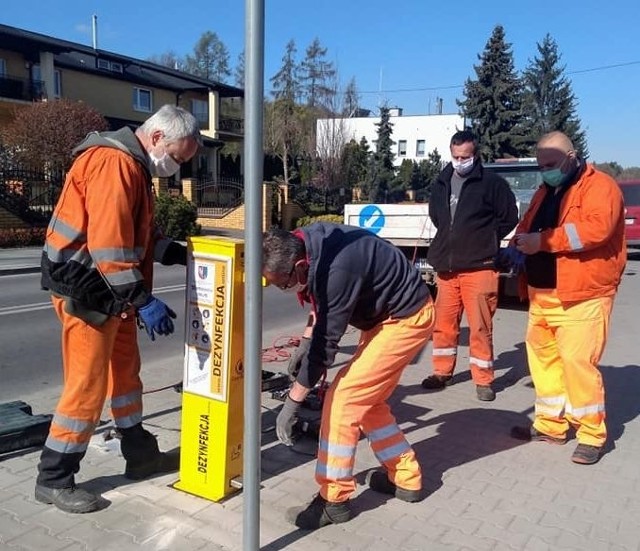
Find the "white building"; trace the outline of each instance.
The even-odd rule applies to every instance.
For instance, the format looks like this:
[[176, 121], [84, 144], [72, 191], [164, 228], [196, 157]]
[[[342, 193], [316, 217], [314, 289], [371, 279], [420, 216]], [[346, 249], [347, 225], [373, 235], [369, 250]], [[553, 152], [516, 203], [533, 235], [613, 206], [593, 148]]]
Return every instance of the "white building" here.
[[[395, 143], [392, 150], [395, 155], [395, 165], [400, 166], [403, 160], [407, 159], [419, 162], [427, 159], [428, 155], [436, 149], [446, 163], [450, 160], [449, 145], [451, 137], [456, 131], [464, 129], [464, 117], [457, 114], [449, 114], [402, 116], [402, 109], [392, 108], [390, 112], [390, 122], [393, 126], [391, 138]], [[376, 123], [380, 123], [380, 117], [355, 117], [340, 119], [318, 119], [316, 128], [317, 136], [317, 151], [319, 156], [324, 157], [337, 155], [344, 145], [353, 139], [358, 142], [365, 136], [371, 151], [376, 151], [377, 129]]]

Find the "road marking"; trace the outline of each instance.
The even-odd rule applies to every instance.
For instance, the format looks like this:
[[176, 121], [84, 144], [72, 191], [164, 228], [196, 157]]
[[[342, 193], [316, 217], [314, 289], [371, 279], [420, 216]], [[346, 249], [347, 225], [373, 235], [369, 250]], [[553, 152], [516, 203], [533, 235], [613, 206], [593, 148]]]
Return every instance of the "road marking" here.
[[[12, 306], [0, 307], [0, 316], [33, 312], [52, 308], [51, 301], [43, 302]], [[187, 287], [183, 284], [178, 285], [173, 285], [156, 288], [153, 294], [155, 295], [179, 291], [183, 291]]]

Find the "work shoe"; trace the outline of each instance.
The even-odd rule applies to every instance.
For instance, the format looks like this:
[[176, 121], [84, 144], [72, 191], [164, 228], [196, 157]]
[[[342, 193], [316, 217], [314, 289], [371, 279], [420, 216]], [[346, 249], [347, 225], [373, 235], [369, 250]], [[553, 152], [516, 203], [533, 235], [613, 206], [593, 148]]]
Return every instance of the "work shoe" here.
[[315, 530], [331, 524], [337, 524], [346, 522], [351, 519], [351, 513], [348, 501], [339, 503], [328, 502], [318, 494], [305, 509], [293, 508], [287, 511], [287, 519], [298, 527], [305, 530]]
[[67, 488], [51, 488], [36, 484], [35, 491], [35, 499], [39, 502], [56, 506], [60, 510], [70, 513], [86, 513], [93, 512], [101, 508], [101, 500], [98, 496], [87, 491], [74, 486]]
[[142, 462], [127, 461], [124, 474], [125, 478], [132, 480], [143, 480], [153, 475], [167, 473], [176, 472], [179, 468], [180, 457], [179, 453], [169, 453], [159, 452], [146, 461]]
[[453, 384], [453, 379], [451, 375], [438, 375], [434, 374], [424, 379], [421, 384], [422, 388], [427, 390], [442, 389]]
[[390, 481], [385, 471], [377, 470], [367, 472], [366, 482], [371, 489], [377, 492], [395, 496], [396, 498], [406, 502], [418, 502], [423, 499], [422, 490], [409, 490], [398, 486]]
[[541, 432], [536, 429], [531, 425], [529, 426], [518, 426], [512, 427], [510, 434], [512, 438], [525, 441], [540, 441], [555, 444], [562, 445], [566, 443], [566, 438], [554, 437]]
[[588, 465], [597, 463], [601, 456], [602, 448], [590, 445], [579, 443], [573, 453], [571, 459], [574, 463]]
[[495, 392], [490, 386], [480, 385], [476, 385], [476, 389], [477, 397], [480, 401], [491, 401], [495, 400], [496, 396]]

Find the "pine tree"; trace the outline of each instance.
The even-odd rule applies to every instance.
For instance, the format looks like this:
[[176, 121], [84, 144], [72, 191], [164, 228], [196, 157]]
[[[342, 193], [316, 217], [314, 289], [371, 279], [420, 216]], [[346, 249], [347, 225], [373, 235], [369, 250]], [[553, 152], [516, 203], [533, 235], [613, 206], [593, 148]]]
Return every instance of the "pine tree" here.
[[270, 80], [273, 87], [272, 94], [275, 99], [285, 99], [294, 103], [298, 100], [300, 94], [299, 67], [296, 60], [297, 48], [294, 40], [290, 40], [285, 47], [285, 53], [282, 58], [282, 65], [280, 69]]
[[318, 38], [315, 38], [306, 50], [304, 59], [300, 65], [301, 80], [303, 92], [306, 98], [306, 105], [312, 108], [319, 107], [329, 108], [333, 103], [333, 97], [335, 93], [334, 81], [336, 73], [333, 63], [326, 60], [327, 48], [323, 48]]
[[380, 122], [375, 123], [378, 138], [376, 144], [376, 149], [371, 158], [368, 179], [368, 192], [369, 200], [373, 202], [385, 202], [388, 198], [389, 191], [393, 187], [393, 183], [395, 178], [394, 159], [392, 148], [395, 142], [391, 138], [393, 130], [393, 125], [390, 121], [390, 110], [388, 106], [382, 106], [380, 109]]
[[268, 149], [274, 152], [283, 162], [284, 180], [288, 185], [293, 175], [290, 171], [290, 167], [300, 148], [300, 142], [301, 126], [299, 112], [296, 102], [300, 94], [300, 86], [298, 78], [299, 69], [296, 60], [297, 49], [294, 41], [290, 40], [286, 46], [281, 68], [270, 80], [273, 86], [272, 93], [275, 101], [267, 107], [265, 115], [265, 131]]
[[537, 43], [538, 55], [531, 60], [523, 73], [524, 95], [524, 111], [527, 115], [527, 128], [531, 141], [531, 147], [545, 133], [557, 130], [566, 134], [572, 141], [576, 149], [581, 156], [587, 156], [587, 146], [585, 133], [581, 128], [581, 124], [576, 112], [576, 101], [570, 82], [564, 75], [564, 66], [560, 65], [560, 57], [557, 44], [548, 33], [541, 43]]
[[521, 83], [514, 68], [513, 55], [510, 44], [505, 41], [505, 34], [502, 26], [497, 24], [482, 54], [477, 56], [481, 63], [473, 67], [477, 76], [476, 80], [466, 79], [464, 90], [465, 99], [457, 102], [465, 116], [471, 124], [471, 128], [478, 137], [481, 156], [486, 161], [491, 161], [501, 157], [520, 157], [527, 149], [523, 134], [522, 94]]
[[200, 38], [194, 47], [194, 51], [193, 56], [187, 54], [185, 71], [194, 75], [207, 79], [221, 82], [225, 82], [226, 78], [230, 76], [229, 63], [229, 54], [225, 45], [219, 38], [215, 32], [207, 31]]

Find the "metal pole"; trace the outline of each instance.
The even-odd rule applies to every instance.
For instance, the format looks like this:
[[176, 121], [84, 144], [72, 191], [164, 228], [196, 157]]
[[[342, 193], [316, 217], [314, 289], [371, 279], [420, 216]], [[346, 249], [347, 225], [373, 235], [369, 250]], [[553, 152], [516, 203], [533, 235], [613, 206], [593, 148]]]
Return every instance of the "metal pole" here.
[[244, 392], [244, 429], [243, 484], [243, 551], [257, 551], [260, 547], [260, 494], [261, 408], [262, 288], [261, 284], [263, 199], [262, 195], [263, 181], [263, 144], [264, 32], [264, 0], [245, 0], [245, 138], [244, 142], [245, 164], [245, 298]]

